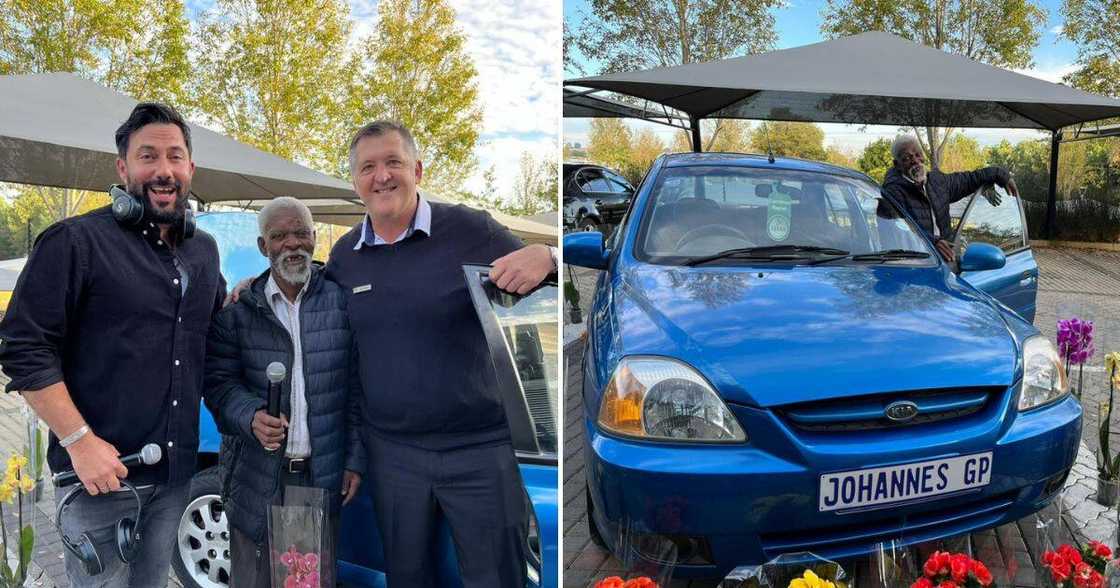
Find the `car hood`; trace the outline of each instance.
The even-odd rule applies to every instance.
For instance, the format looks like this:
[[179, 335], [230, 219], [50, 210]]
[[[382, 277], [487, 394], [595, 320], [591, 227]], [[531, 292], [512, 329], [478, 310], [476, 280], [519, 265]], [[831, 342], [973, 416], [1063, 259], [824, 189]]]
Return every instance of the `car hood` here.
[[1017, 366], [1017, 344], [994, 305], [953, 276], [935, 268], [825, 266], [781, 268], [696, 268], [638, 265], [622, 271], [612, 283], [617, 355], [667, 355], [696, 366], [726, 400], [758, 406], [774, 406], [805, 401], [903, 390], [1012, 384]]

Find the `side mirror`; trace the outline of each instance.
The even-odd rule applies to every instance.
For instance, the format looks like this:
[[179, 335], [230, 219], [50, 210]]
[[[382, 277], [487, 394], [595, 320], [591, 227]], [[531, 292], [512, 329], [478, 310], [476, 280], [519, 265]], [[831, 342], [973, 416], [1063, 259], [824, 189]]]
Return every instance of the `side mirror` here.
[[960, 269], [962, 272], [967, 271], [982, 271], [999, 269], [1004, 267], [1006, 263], [1006, 258], [1001, 249], [993, 245], [986, 243], [971, 243], [966, 249], [960, 260]]
[[609, 254], [604, 247], [604, 236], [600, 232], [592, 231], [568, 234], [564, 237], [563, 246], [563, 262], [582, 267], [602, 270], [607, 268]]

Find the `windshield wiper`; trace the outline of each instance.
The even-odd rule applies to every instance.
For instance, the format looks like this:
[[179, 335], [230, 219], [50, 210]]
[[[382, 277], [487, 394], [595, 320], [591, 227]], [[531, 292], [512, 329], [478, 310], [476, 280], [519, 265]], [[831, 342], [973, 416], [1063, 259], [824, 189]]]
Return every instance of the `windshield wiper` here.
[[767, 261], [774, 261], [804, 259], [810, 256], [802, 254], [841, 256], [849, 255], [848, 251], [833, 248], [804, 245], [775, 245], [773, 246], [765, 246], [729, 249], [715, 254], [687, 259], [682, 265], [693, 266], [721, 259], [743, 259]]
[[855, 261], [876, 261], [880, 262], [910, 259], [924, 259], [930, 257], [929, 253], [915, 250], [897, 249], [886, 250], [859, 254], [850, 254], [815, 260], [808, 262], [807, 265], [811, 265], [822, 264], [845, 259], [849, 259]]

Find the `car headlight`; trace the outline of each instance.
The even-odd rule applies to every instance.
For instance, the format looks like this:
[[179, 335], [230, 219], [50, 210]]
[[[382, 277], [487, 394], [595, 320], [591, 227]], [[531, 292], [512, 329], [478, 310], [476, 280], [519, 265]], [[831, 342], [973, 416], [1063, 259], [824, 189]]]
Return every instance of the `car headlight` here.
[[1062, 366], [1056, 350], [1048, 340], [1041, 336], [1033, 336], [1026, 340], [1023, 347], [1023, 373], [1018, 405], [1020, 411], [1031, 409], [1057, 400], [1069, 392], [1069, 388], [1065, 370]]
[[665, 358], [636, 357], [622, 359], [611, 378], [603, 395], [598, 417], [598, 424], [606, 430], [620, 435], [655, 440], [694, 442], [742, 442], [747, 440], [745, 432], [727, 407], [707, 382], [692, 368], [678, 361]]

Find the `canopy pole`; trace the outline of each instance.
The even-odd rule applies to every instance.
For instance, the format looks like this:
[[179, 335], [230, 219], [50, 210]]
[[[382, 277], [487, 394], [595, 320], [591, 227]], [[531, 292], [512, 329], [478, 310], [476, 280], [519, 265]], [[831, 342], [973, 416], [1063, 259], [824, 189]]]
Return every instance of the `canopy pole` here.
[[690, 115], [689, 118], [691, 130], [692, 144], [693, 152], [700, 153], [702, 149], [700, 130], [700, 120], [696, 116]]
[[1050, 165], [1049, 186], [1046, 215], [1043, 227], [1044, 238], [1048, 240], [1053, 239], [1056, 232], [1056, 209], [1057, 179], [1060, 143], [1062, 134], [1060, 130], [1054, 130], [1052, 134], [1050, 156]]

